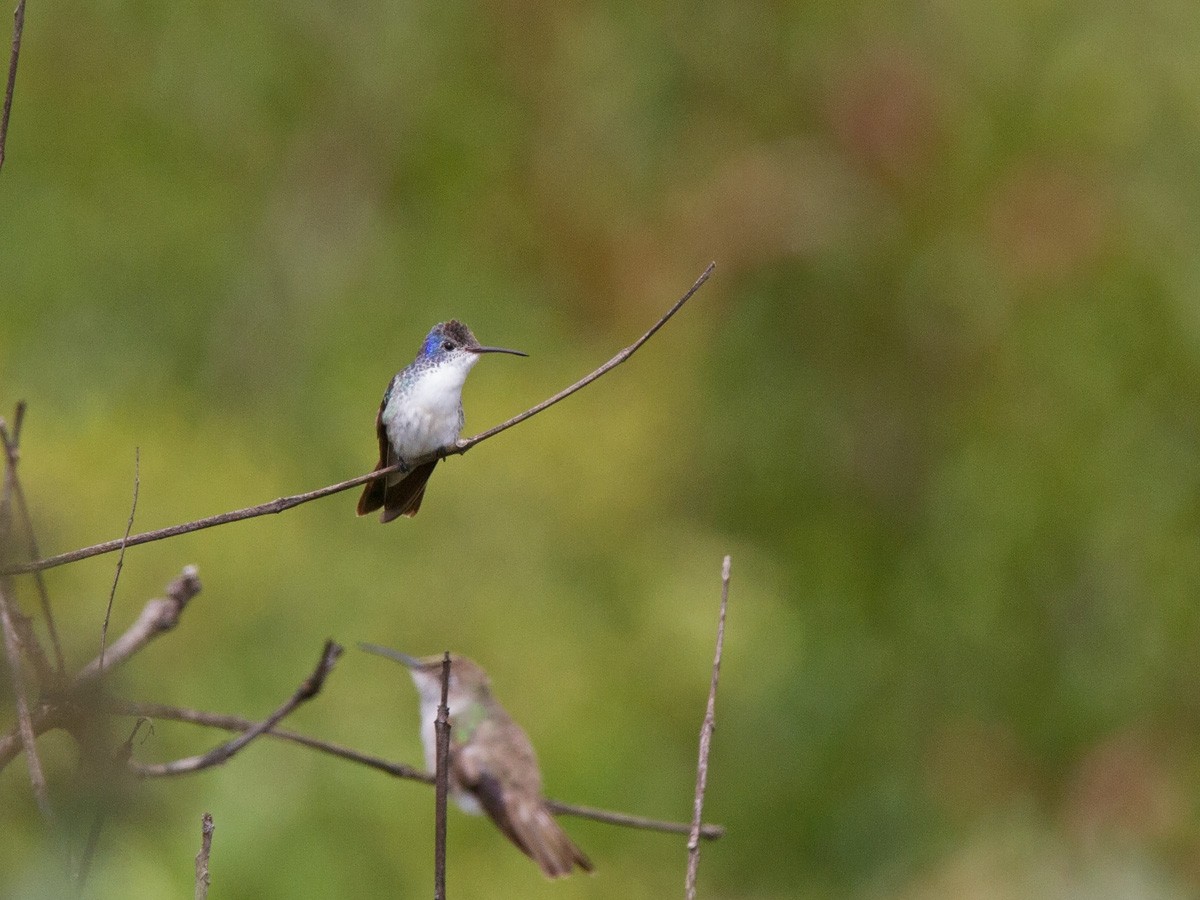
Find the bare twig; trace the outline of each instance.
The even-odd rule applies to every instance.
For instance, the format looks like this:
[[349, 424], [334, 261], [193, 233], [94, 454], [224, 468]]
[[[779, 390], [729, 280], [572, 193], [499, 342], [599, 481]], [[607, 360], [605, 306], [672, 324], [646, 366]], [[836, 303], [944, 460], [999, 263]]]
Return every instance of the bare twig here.
[[[258, 723], [238, 716], [219, 714], [150, 703], [111, 699], [108, 707], [118, 714], [185, 722], [235, 732], [243, 732], [255, 727]], [[402, 763], [395, 763], [350, 749], [339, 745], [282, 728], [274, 727], [266, 732], [267, 736], [304, 746], [382, 771], [395, 777], [434, 784], [435, 775]]]
[[74, 686], [95, 680], [107, 670], [122, 663], [159, 635], [174, 628], [187, 604], [201, 589], [197, 567], [189, 565], [167, 586], [166, 597], [153, 599], [147, 602], [137, 620], [107, 648], [105, 656], [95, 658], [82, 669], [74, 680]]
[[18, 0], [14, 15], [13, 36], [3, 110], [0, 114], [0, 168], [3, 167], [7, 134], [10, 116], [25, 15], [25, 0]]
[[97, 811], [88, 835], [82, 857], [77, 870], [74, 886], [76, 897], [82, 896], [85, 884], [90, 873], [90, 869], [108, 811], [102, 808]]
[[131, 772], [140, 777], [161, 777], [192, 773], [222, 764], [262, 734], [268, 731], [300, 705], [318, 694], [341, 653], [343, 648], [330, 639], [325, 643], [320, 661], [312, 673], [277, 710], [261, 722], [232, 740], [218, 746], [204, 754], [159, 764], [130, 763]]
[[[400, 468], [400, 463], [383, 470], [378, 470], [309, 492], [280, 498], [266, 503], [132, 536], [127, 539], [117, 539], [23, 564], [12, 565], [0, 574], [22, 574], [51, 568], [134, 546], [233, 522], [285, 511], [299, 505], [359, 486]], [[583, 379], [535, 406], [492, 428], [438, 452], [406, 461], [410, 469], [435, 459], [464, 454], [474, 446], [526, 420], [586, 386], [625, 361], [658, 331], [696, 292], [708, 279], [716, 264], [711, 262], [689, 290], [640, 338]]]
[[135, 516], [140, 485], [140, 449], [135, 447], [135, 473], [131, 508], [122, 544], [115, 569], [113, 581], [105, 612], [102, 628], [99, 662], [101, 673], [104, 667], [107, 636], [112, 608], [119, 579], [123, 566], [126, 546]]
[[[96, 813], [75, 878], [75, 891], [77, 897], [82, 895], [102, 829], [109, 810], [107, 799], [103, 797]], [[106, 762], [106, 770], [101, 773], [105, 784], [125, 771], [133, 748], [133, 741], [143, 725], [149, 721], [145, 717], [138, 717], [127, 739]]]
[[26, 755], [30, 781], [40, 812], [48, 824], [54, 824], [54, 816], [40, 759], [36, 747], [36, 738], [32, 721], [19, 644], [10, 603], [7, 579], [0, 579], [0, 627], [3, 631], [5, 654], [8, 661], [14, 694], [18, 722], [17, 727], [20, 744]]
[[[55, 820], [43, 769], [36, 745], [36, 736], [30, 706], [30, 695], [23, 666], [23, 652], [45, 667], [44, 656], [33, 632], [17, 607], [9, 578], [0, 576], [0, 630], [3, 634], [4, 653], [8, 663], [17, 718], [13, 743], [25, 752], [30, 783], [39, 810], [47, 825], [54, 826]], [[3, 487], [0, 491], [0, 546], [6, 544], [12, 528], [12, 510], [14, 498], [20, 495], [16, 470], [16, 445], [9, 435], [6, 424], [0, 419], [0, 438], [4, 446], [6, 463]], [[14, 39], [14, 58], [10, 72], [10, 94], [12, 80], [15, 76], [15, 54], [19, 46], [19, 32], [24, 10], [18, 6], [17, 35]], [[17, 411], [18, 434], [24, 408], [19, 403]], [[2, 150], [3, 131], [0, 130], [0, 154]], [[6, 127], [8, 101], [6, 103], [5, 122], [0, 124]]]
[[11, 440], [14, 447], [19, 447], [22, 428], [25, 414], [27, 410], [27, 403], [23, 400], [18, 400], [15, 406], [12, 431], [11, 436]]
[[[431, 785], [435, 784], [435, 775], [408, 765], [389, 761], [323, 740], [280, 728], [272, 728], [266, 736], [298, 744], [403, 779], [416, 781]], [[113, 699], [109, 701], [109, 709], [120, 714], [185, 722], [232, 731], [245, 731], [255, 726], [253, 721], [240, 717], [156, 704]], [[546, 804], [554, 814], [572, 816], [623, 827], [686, 835], [690, 833], [691, 824], [662, 821], [547, 799]], [[719, 825], [705, 824], [700, 831], [703, 839], [714, 840], [724, 836], [724, 829]]]
[[700, 733], [699, 754], [692, 825], [688, 843], [688, 862], [685, 886], [687, 900], [695, 900], [699, 853], [699, 842], [703, 803], [706, 786], [711, 738], [715, 725], [715, 700], [719, 679], [730, 578], [731, 556], [725, 555], [722, 567], [722, 586], [715, 654], [706, 710]]
[[[545, 806], [555, 815], [564, 815], [587, 819], [615, 826], [673, 834], [690, 835], [692, 828], [692, 824], [658, 820], [548, 799]], [[707, 840], [716, 840], [724, 836], [725, 830], [723, 826], [711, 824], [701, 824], [700, 838]]]
[[206, 900], [210, 883], [209, 863], [214, 825], [211, 813], [205, 812], [202, 817], [202, 839], [201, 848], [195, 859], [195, 889], [194, 894], [195, 900]]
[[[168, 586], [165, 598], [156, 598], [148, 601], [139, 617], [122, 636], [109, 646], [103, 671], [109, 671], [126, 660], [152, 639], [174, 627], [187, 603], [202, 589], [195, 566], [188, 566]], [[63, 703], [41, 705], [32, 715], [31, 720], [34, 736], [39, 735], [52, 728], [61, 727], [71, 718], [72, 710], [69, 699], [75, 691], [95, 681], [102, 672], [98, 656], [80, 671], [63, 694], [68, 700]], [[0, 770], [4, 769], [23, 747], [18, 728], [0, 736]]]
[[267, 503], [206, 517], [198, 520], [109, 541], [28, 563], [11, 566], [0, 574], [22, 574], [51, 568], [120, 550], [123, 546], [131, 547], [269, 514], [278, 514], [299, 505], [356, 487], [391, 471], [399, 471], [400, 467], [398, 463], [391, 467], [355, 477], [317, 490], [276, 499]]
[[572, 385], [526, 411], [494, 427], [471, 438], [457, 442], [457, 446], [446, 454], [464, 453], [475, 445], [539, 413], [585, 387], [628, 359], [675, 315], [709, 278], [715, 268], [716, 262], [711, 262], [693, 284], [660, 318], [651, 328], [632, 344], [620, 351], [606, 363]]
[[436, 743], [435, 764], [435, 877], [434, 900], [445, 900], [446, 834], [446, 808], [448, 789], [449, 746], [451, 726], [448, 717], [448, 686], [451, 664], [449, 651], [445, 651], [443, 659], [441, 677], [441, 694], [435, 722]]
[[[0, 440], [3, 444], [6, 460], [6, 499], [11, 498], [21, 518], [25, 530], [29, 558], [34, 561], [41, 556], [29, 510], [17, 470], [19, 459], [19, 442], [26, 406], [25, 401], [19, 401], [16, 406], [12, 431], [10, 436], [4, 422], [0, 419]], [[43, 615], [54, 652], [59, 680], [65, 675], [65, 663], [44, 577], [39, 571], [35, 576], [35, 582]], [[44, 687], [48, 686], [51, 680], [45, 666], [44, 654], [36, 638], [31, 636], [30, 640], [24, 641], [24, 649], [37, 669]], [[11, 523], [5, 523], [5, 528], [11, 528]]]

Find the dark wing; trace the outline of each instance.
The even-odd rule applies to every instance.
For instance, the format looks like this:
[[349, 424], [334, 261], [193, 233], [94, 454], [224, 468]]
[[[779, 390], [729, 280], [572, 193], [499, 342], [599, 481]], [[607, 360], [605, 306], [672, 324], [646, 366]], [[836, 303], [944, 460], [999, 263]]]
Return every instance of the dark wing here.
[[[362, 516], [382, 507], [385, 503], [386, 484], [384, 478], [378, 478], [367, 483], [357, 504], [357, 515]], [[387, 466], [390, 455], [390, 445], [382, 419], [382, 414], [390, 396], [391, 385], [385, 393], [377, 414], [376, 427], [379, 446], [379, 460], [375, 468], [377, 470]]]

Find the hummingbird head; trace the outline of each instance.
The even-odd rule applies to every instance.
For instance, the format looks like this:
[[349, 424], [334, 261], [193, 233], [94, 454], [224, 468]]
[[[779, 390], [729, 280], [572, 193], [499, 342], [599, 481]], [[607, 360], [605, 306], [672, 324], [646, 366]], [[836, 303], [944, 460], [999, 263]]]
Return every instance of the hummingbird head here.
[[[438, 705], [440, 701], [443, 658], [441, 654], [423, 657], [415, 657], [387, 648], [360, 642], [360, 649], [397, 661], [408, 668], [419, 694], [422, 705]], [[485, 671], [477, 664], [468, 658], [452, 653], [448, 686], [448, 699], [485, 699], [490, 693], [490, 681]]]
[[420, 351], [419, 358], [438, 364], [449, 363], [457, 365], [469, 370], [478, 360], [480, 355], [486, 353], [506, 353], [521, 356], [528, 356], [524, 353], [516, 350], [481, 345], [467, 326], [456, 319], [434, 325], [427, 336]]

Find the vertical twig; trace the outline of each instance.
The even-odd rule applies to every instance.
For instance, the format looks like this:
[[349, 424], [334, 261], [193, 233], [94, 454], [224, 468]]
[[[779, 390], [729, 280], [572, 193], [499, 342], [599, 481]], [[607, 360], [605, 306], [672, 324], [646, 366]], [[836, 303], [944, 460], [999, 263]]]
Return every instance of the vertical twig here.
[[[25, 681], [22, 652], [23, 640], [18, 630], [17, 611], [10, 597], [11, 580], [0, 576], [0, 629], [3, 633], [4, 652], [9, 666], [17, 717], [17, 727], [21, 744], [26, 756], [31, 786], [41, 814], [48, 825], [54, 825], [54, 814], [50, 802], [43, 769], [36, 749], [36, 737], [30, 713], [28, 688]], [[18, 485], [15, 468], [15, 446], [8, 433], [6, 424], [0, 419], [0, 438], [3, 442], [6, 460], [5, 475], [0, 493], [0, 544], [6, 542], [12, 529], [12, 502], [17, 493]], [[23, 408], [18, 405], [17, 420], [18, 429], [23, 416]], [[31, 643], [36, 641], [30, 629], [27, 634]], [[36, 658], [34, 651], [30, 649], [31, 658]]]
[[135, 447], [135, 474], [131, 509], [117, 562], [103, 622], [99, 660], [100, 672], [103, 674], [107, 636], [112, 608], [119, 579], [123, 567], [126, 545], [130, 534], [136, 511], [140, 484], [140, 448]]
[[211, 813], [205, 812], [202, 817], [202, 839], [201, 848], [195, 859], [195, 887], [194, 894], [195, 900], [206, 900], [210, 883], [209, 863], [214, 825]]
[[687, 900], [695, 900], [703, 801], [705, 795], [711, 738], [715, 725], [715, 701], [720, 671], [732, 557], [725, 555], [722, 567], [722, 586], [715, 654], [705, 716], [701, 727], [699, 743], [699, 755], [692, 824], [688, 842], [688, 862], [685, 889]]
[[3, 631], [4, 647], [10, 670], [15, 700], [20, 738], [27, 761], [30, 781], [40, 812], [47, 823], [52, 825], [54, 821], [44, 774], [36, 746], [36, 739], [31, 721], [27, 690], [21, 662], [20, 648], [9, 600], [7, 579], [0, 579], [0, 627]]
[[[28, 551], [32, 561], [40, 558], [40, 550], [37, 542], [32, 520], [21, 483], [17, 473], [20, 437], [26, 406], [25, 401], [19, 401], [16, 406], [11, 433], [6, 430], [4, 421], [0, 419], [0, 439], [3, 443], [7, 466], [5, 487], [7, 499], [14, 502], [22, 520], [26, 534]], [[34, 579], [54, 654], [59, 679], [65, 679], [65, 663], [44, 577], [40, 572]], [[35, 665], [42, 666], [41, 651], [39, 647], [25, 647]], [[48, 677], [48, 672], [39, 672], [40, 677]], [[11, 521], [4, 526], [11, 529]]]
[[435, 723], [436, 745], [435, 790], [435, 900], [445, 900], [446, 834], [446, 811], [448, 788], [448, 765], [450, 724], [448, 718], [448, 686], [450, 671], [450, 653], [446, 650], [442, 664], [441, 695]]
[[10, 115], [25, 14], [25, 0], [18, 0], [14, 15], [14, 22], [12, 44], [5, 96], [2, 114], [0, 114], [0, 168], [2, 168], [5, 156], [5, 146]]
[[150, 719], [140, 716], [136, 721], [127, 739], [105, 763], [105, 767], [99, 772], [101, 799], [87, 839], [82, 857], [78, 866], [74, 884], [76, 896], [82, 896], [101, 833], [108, 813], [111, 800], [109, 792], [122, 776], [132, 754], [133, 743], [143, 724], [150, 724]]

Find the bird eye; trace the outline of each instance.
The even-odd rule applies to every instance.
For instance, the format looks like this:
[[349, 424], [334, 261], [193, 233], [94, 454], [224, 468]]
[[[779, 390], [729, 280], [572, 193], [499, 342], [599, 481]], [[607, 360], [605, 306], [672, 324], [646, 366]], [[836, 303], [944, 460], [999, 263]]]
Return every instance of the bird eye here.
[[448, 340], [443, 343], [442, 348], [446, 351], [452, 351], [455, 347], [454, 343]]

